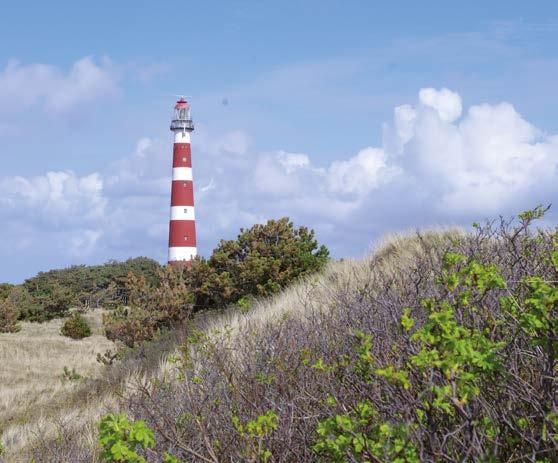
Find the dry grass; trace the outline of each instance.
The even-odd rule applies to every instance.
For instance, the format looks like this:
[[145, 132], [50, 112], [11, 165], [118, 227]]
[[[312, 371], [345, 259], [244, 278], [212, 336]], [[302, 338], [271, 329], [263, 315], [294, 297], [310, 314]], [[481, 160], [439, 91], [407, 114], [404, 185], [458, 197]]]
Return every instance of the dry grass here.
[[101, 375], [102, 367], [96, 360], [96, 354], [114, 348], [114, 344], [102, 335], [101, 314], [100, 311], [85, 315], [92, 328], [93, 335], [80, 341], [73, 340], [59, 335], [63, 320], [54, 320], [47, 323], [23, 323], [20, 333], [0, 334], [0, 420], [0, 435], [7, 448], [16, 452], [26, 445], [35, 432], [44, 430], [49, 424], [61, 417], [68, 417], [76, 411], [71, 409], [71, 396], [84, 382], [63, 379], [64, 367], [72, 369], [85, 378], [96, 378]]
[[[136, 351], [129, 351], [124, 358], [108, 368], [96, 362], [96, 354], [115, 349], [115, 344], [102, 335], [102, 311], [97, 310], [85, 315], [92, 329], [93, 335], [82, 340], [74, 340], [61, 336], [59, 332], [64, 320], [54, 320], [43, 324], [23, 323], [21, 332], [0, 335], [0, 439], [5, 445], [7, 453], [1, 462], [88, 462], [97, 461], [98, 446], [96, 424], [103, 414], [120, 410], [121, 399], [132, 386], [152, 376], [176, 344], [174, 336], [167, 336]], [[63, 379], [64, 367], [75, 371], [84, 378], [77, 380]], [[38, 453], [38, 458], [31, 460]]]
[[273, 298], [261, 300], [247, 313], [234, 309], [217, 316], [211, 312], [198, 324], [208, 333], [222, 333], [225, 329], [234, 333], [229, 338], [234, 342], [235, 334], [242, 336], [246, 331], [287, 317], [292, 318], [305, 319], [310, 312], [327, 311], [339, 294], [353, 291], [357, 288], [366, 287], [370, 292], [379, 289], [369, 286], [377, 275], [395, 275], [414, 264], [419, 258], [423, 257], [424, 250], [421, 241], [428, 242], [432, 247], [449, 248], [451, 242], [463, 238], [465, 234], [460, 228], [441, 228], [421, 231], [420, 235], [406, 234], [393, 234], [385, 236], [375, 245], [373, 251], [364, 259], [345, 259], [330, 262], [324, 272], [289, 287]]

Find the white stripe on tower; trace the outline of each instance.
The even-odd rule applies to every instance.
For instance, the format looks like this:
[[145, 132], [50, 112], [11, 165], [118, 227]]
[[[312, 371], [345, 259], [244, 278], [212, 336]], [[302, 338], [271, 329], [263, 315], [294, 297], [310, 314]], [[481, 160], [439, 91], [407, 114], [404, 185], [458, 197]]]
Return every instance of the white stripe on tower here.
[[169, 235], [169, 248], [168, 259], [169, 263], [187, 263], [197, 255], [196, 240], [192, 169], [190, 141], [190, 132], [194, 129], [192, 120], [190, 116], [190, 109], [188, 103], [181, 97], [175, 105], [174, 114], [170, 129], [174, 132], [175, 136], [173, 151], [173, 162]]
[[186, 206], [171, 206], [171, 220], [190, 220], [195, 221], [194, 207], [192, 206], [184, 207]]
[[173, 171], [172, 178], [173, 181], [178, 180], [183, 180], [192, 181], [192, 169], [187, 167], [173, 167]]

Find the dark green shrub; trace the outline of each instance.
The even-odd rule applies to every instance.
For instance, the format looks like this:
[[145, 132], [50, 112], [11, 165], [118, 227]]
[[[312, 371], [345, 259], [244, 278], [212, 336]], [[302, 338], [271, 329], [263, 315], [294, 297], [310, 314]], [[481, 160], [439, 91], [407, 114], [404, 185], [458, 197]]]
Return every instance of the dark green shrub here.
[[196, 308], [222, 308], [226, 306], [251, 297], [267, 297], [276, 293], [300, 277], [322, 270], [329, 260], [329, 250], [323, 245], [319, 245], [315, 237], [314, 231], [304, 227], [294, 228], [293, 223], [285, 217], [278, 220], [270, 220], [265, 224], [257, 224], [248, 229], [241, 229], [236, 240], [222, 240], [207, 261], [200, 258], [196, 260], [184, 272], [188, 287], [194, 296]]
[[[157, 272], [160, 266], [156, 261], [142, 257], [121, 262], [111, 261], [103, 265], [91, 266], [73, 266], [68, 268], [43, 272], [25, 281], [20, 287], [29, 297], [22, 301], [22, 306], [18, 305], [21, 319], [39, 322], [65, 316], [70, 306], [76, 306], [85, 309], [103, 307], [113, 308], [127, 302], [127, 294], [125, 288], [125, 283], [129, 273], [144, 277], [150, 285], [156, 285], [158, 281]], [[2, 293], [8, 285], [0, 285], [0, 299]]]
[[12, 292], [12, 298], [16, 306], [20, 312], [20, 319], [35, 322], [44, 322], [52, 319], [66, 316], [74, 300], [74, 298], [70, 290], [56, 282], [55, 282], [42, 293], [36, 296], [30, 293], [24, 285], [20, 286], [16, 286]]
[[42, 310], [36, 315], [38, 316], [37, 321], [47, 321], [52, 319], [66, 316], [74, 299], [72, 293], [68, 288], [64, 287], [57, 283], [54, 283], [49, 293], [38, 298], [39, 303]]
[[73, 339], [82, 339], [91, 335], [91, 329], [85, 318], [79, 313], [74, 313], [66, 320], [61, 329], [61, 334], [64, 336], [69, 337]]

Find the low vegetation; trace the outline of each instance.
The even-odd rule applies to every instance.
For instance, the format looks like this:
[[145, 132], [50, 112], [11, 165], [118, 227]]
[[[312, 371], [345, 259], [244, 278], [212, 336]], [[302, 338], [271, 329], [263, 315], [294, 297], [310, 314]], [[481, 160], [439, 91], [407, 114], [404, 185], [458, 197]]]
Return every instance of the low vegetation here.
[[[159, 335], [176, 323], [157, 325], [172, 318], [182, 327], [163, 348], [157, 346], [155, 359], [167, 358], [157, 368], [146, 348], [162, 344], [133, 342], [130, 352], [137, 366], [148, 362], [152, 367], [127, 376], [117, 401], [114, 390], [95, 389], [78, 379], [71, 381], [99, 395], [106, 411], [96, 408], [82, 427], [56, 427], [39, 439], [29, 440], [22, 453], [38, 463], [54, 461], [203, 462], [321, 462], [518, 461], [549, 462], [558, 461], [558, 230], [536, 230], [532, 223], [545, 214], [542, 208], [521, 214], [518, 220], [475, 224], [472, 234], [450, 229], [388, 239], [369, 258], [359, 261], [328, 262], [315, 243], [310, 253], [323, 263], [297, 274], [298, 283], [266, 284], [283, 273], [285, 268], [266, 274], [256, 264], [263, 251], [245, 252], [225, 252], [239, 249], [234, 243], [220, 248], [236, 263], [219, 268], [215, 262], [199, 260], [205, 270], [213, 266], [209, 285], [244, 284], [251, 290], [230, 291], [227, 303], [192, 292], [191, 269], [167, 270], [155, 286], [139, 279], [128, 280], [129, 312], [120, 319], [155, 320], [152, 334]], [[130, 364], [106, 354], [106, 375]], [[3, 437], [8, 453], [14, 441]], [[202, 299], [212, 310], [199, 311]], [[253, 275], [252, 284], [239, 275]], [[228, 310], [214, 311], [228, 304]], [[172, 355], [164, 354], [175, 345]]]
[[[151, 284], [156, 284], [158, 271], [160, 266], [156, 261], [141, 257], [121, 262], [112, 261], [104, 265], [92, 266], [75, 266], [64, 269], [41, 272], [36, 276], [27, 280], [21, 285], [0, 284], [0, 302], [9, 299], [17, 316], [17, 320], [42, 322], [67, 316], [71, 307], [79, 307], [84, 310], [101, 307], [112, 308], [127, 302], [126, 298], [125, 283], [129, 275], [133, 274], [143, 278]], [[0, 308], [0, 317], [7, 310]], [[0, 333], [2, 329], [2, 324], [0, 320]]]
[[149, 455], [168, 453], [182, 461], [401, 461], [555, 461], [558, 456], [557, 382], [558, 240], [557, 232], [531, 230], [530, 223], [544, 212], [540, 209], [522, 215], [517, 226], [505, 222], [479, 227], [470, 235], [453, 232], [427, 234], [392, 241], [367, 261], [335, 264], [320, 278], [311, 278], [271, 302], [262, 302], [246, 315], [236, 312], [200, 330], [193, 330], [166, 374], [143, 385], [125, 404], [130, 417], [143, 420], [154, 431], [155, 443]]
[[92, 332], [90, 327], [87, 321], [79, 312], [74, 312], [63, 324], [60, 333], [64, 336], [66, 336], [76, 340], [85, 338], [91, 336]]
[[163, 359], [173, 350], [177, 343], [176, 335], [169, 334], [152, 343], [147, 343], [135, 350], [117, 350], [115, 344], [103, 337], [102, 311], [97, 310], [84, 315], [93, 332], [91, 336], [81, 340], [75, 340], [59, 335], [63, 320], [54, 320], [40, 324], [23, 322], [20, 333], [0, 335], [0, 360], [2, 364], [0, 371], [0, 442], [4, 445], [5, 461], [0, 454], [0, 462], [16, 462], [29, 463], [34, 453], [41, 455], [39, 461], [59, 462], [98, 461], [99, 449], [96, 444], [97, 436], [97, 423], [103, 415], [119, 408], [121, 397], [126, 396], [137, 381], [155, 375]]
[[151, 340], [160, 333], [190, 318], [191, 314], [204, 310], [221, 310], [233, 305], [246, 311], [255, 299], [274, 295], [298, 279], [322, 270], [329, 260], [329, 253], [326, 247], [318, 244], [313, 232], [304, 227], [296, 229], [287, 217], [279, 220], [271, 220], [264, 224], [258, 224], [247, 230], [241, 230], [236, 240], [221, 241], [208, 260], [199, 257], [187, 266], [178, 266], [159, 269], [156, 284], [150, 283], [145, 277], [130, 274], [125, 283], [126, 303], [105, 316], [104, 321], [108, 338], [132, 347], [146, 340]]

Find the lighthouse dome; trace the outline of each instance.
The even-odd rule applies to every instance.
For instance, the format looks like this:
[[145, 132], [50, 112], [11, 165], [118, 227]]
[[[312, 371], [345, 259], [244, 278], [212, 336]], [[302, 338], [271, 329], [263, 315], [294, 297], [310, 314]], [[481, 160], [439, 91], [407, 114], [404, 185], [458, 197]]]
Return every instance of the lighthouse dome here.
[[183, 98], [178, 99], [175, 106], [175, 109], [189, 109], [189, 105], [187, 101]]

